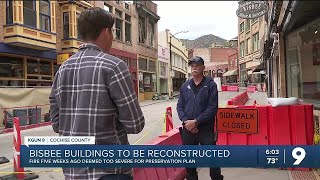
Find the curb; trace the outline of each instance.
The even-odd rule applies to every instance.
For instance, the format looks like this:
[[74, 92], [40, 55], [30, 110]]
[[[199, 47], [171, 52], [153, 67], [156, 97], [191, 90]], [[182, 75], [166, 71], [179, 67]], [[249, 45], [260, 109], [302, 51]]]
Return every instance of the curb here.
[[[50, 122], [45, 122], [41, 123], [35, 124], [25, 126], [21, 126], [21, 130], [24, 130], [36, 128], [50, 125], [53, 123]], [[8, 129], [3, 129], [2, 133], [1, 131], [0, 134], [4, 134], [8, 133], [13, 132], [13, 128], [6, 128]]]
[[161, 101], [157, 100], [156, 100], [152, 103], [144, 104], [146, 105], [142, 105], [139, 107], [143, 107], [151, 105], [160, 103], [169, 101], [174, 100], [176, 99], [170, 99], [168, 100], [159, 100]]

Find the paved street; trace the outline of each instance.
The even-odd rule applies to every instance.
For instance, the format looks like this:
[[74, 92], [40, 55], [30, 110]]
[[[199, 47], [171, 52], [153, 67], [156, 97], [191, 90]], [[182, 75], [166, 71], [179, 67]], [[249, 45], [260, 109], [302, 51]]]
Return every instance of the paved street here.
[[[174, 126], [176, 127], [180, 125], [176, 111], [176, 106], [177, 100], [161, 101], [150, 101], [141, 103], [142, 109], [145, 116], [146, 123], [144, 130], [140, 133], [136, 135], [129, 135], [129, 140], [131, 144], [143, 144], [149, 142], [157, 136], [161, 135], [162, 131], [162, 121], [161, 117], [163, 117], [166, 107], [171, 106], [173, 111]], [[232, 180], [236, 178], [240, 180], [254, 180], [258, 178], [258, 176], [265, 176], [269, 179], [276, 180], [285, 180], [289, 179], [288, 173], [287, 171], [271, 170], [264, 169], [242, 168], [224, 168], [222, 170], [226, 180]], [[12, 133], [7, 134], [0, 134], [0, 148], [1, 146], [0, 156], [4, 156], [10, 159], [11, 163], [0, 165], [0, 172], [10, 172], [13, 170], [12, 159]], [[44, 168], [46, 169], [38, 168], [26, 168], [31, 170], [39, 175], [41, 180], [49, 180], [54, 179], [59, 180], [63, 179], [63, 175], [60, 168]], [[22, 136], [44, 136], [57, 135], [51, 131], [51, 126], [48, 126], [22, 131]], [[227, 101], [242, 92], [219, 92], [219, 106], [225, 106]], [[202, 168], [200, 172], [203, 172], [200, 179], [208, 179], [208, 169]], [[248, 95], [254, 98], [264, 98], [264, 93], [257, 93], [253, 95]], [[56, 170], [56, 172], [38, 172], [45, 170]], [[0, 174], [1, 176], [5, 174]]]

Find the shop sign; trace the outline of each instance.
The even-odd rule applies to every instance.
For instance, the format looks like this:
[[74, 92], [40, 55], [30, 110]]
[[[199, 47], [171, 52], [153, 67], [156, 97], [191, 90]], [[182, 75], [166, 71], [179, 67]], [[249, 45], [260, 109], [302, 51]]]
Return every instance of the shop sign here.
[[57, 57], [57, 64], [61, 64], [66, 61], [69, 57], [69, 53], [66, 53], [62, 54], [58, 54]]
[[268, 4], [265, 2], [267, 1], [244, 1], [239, 3], [239, 6], [236, 12], [237, 16], [243, 19], [252, 19], [260, 17], [266, 14], [268, 10]]
[[244, 133], [251, 134], [257, 134], [258, 132], [258, 110], [256, 109], [249, 109], [229, 108], [219, 108], [217, 114], [217, 131], [220, 132]]

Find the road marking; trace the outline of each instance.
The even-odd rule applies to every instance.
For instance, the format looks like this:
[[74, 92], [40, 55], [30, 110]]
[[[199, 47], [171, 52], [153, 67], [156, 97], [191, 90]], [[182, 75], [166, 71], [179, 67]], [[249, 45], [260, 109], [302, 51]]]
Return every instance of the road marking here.
[[154, 126], [149, 129], [145, 134], [134, 143], [132, 144], [135, 145], [139, 142], [145, 137], [156, 127], [159, 127], [155, 125], [159, 124], [159, 122], [164, 122], [162, 121], [164, 117], [165, 119], [165, 113], [158, 121], [153, 124]]

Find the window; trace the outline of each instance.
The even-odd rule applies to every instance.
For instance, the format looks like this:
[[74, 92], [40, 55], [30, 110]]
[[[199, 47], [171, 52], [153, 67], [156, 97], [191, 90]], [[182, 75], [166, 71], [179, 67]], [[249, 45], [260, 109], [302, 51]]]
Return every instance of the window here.
[[[78, 20], [80, 15], [81, 14], [77, 12], [76, 15], [76, 19], [78, 25]], [[81, 39], [78, 28], [77, 31], [77, 39]]]
[[39, 9], [40, 13], [39, 11], [40, 23], [40, 29], [47, 31], [51, 31], [50, 26], [50, 6], [49, 1], [45, 0], [40, 0], [39, 3]]
[[259, 18], [253, 18], [255, 19], [251, 19], [251, 24], [252, 24], [258, 21]]
[[139, 43], [145, 43], [146, 35], [145, 19], [146, 18], [140, 17], [139, 18], [139, 23], [138, 27], [139, 33]]
[[130, 43], [131, 43], [131, 22], [130, 24], [131, 20], [131, 16], [130, 16], [127, 14], [125, 14], [125, 42]]
[[249, 37], [246, 41], [246, 45], [245, 54], [249, 54], [250, 53], [249, 49], [250, 45], [250, 39]]
[[125, 3], [125, 9], [128, 9], [129, 11], [129, 4], [127, 3]]
[[143, 82], [141, 83], [139, 83], [140, 88], [140, 92], [156, 92], [156, 74], [154, 73], [143, 73]]
[[125, 14], [125, 20], [129, 22], [131, 22], [131, 16], [127, 14]]
[[7, 0], [6, 3], [6, 24], [12, 24], [13, 22], [13, 11], [12, 0]]
[[28, 26], [35, 27], [35, 28], [37, 27], [36, 12], [35, 1], [25, 0], [23, 2], [24, 7], [23, 5], [23, 16], [24, 24]]
[[147, 59], [140, 58], [138, 63], [139, 65], [139, 70], [142, 70], [147, 71]]
[[167, 77], [167, 63], [161, 62], [159, 60], [160, 68], [160, 75], [162, 76]]
[[253, 43], [253, 52], [257, 51], [258, 49], [259, 51], [259, 33], [257, 33], [253, 35], [253, 41], [252, 39]]
[[117, 17], [122, 18], [122, 12], [120, 10], [116, 9], [115, 12], [116, 16], [119, 16]]
[[64, 12], [63, 15], [63, 35], [64, 39], [68, 39], [69, 37], [69, 12]]
[[[283, 82], [287, 88], [287, 97], [296, 97], [303, 100], [306, 103], [312, 103], [315, 109], [319, 109], [320, 107], [320, 49], [319, 36], [319, 32], [320, 22], [320, 18], [315, 20], [292, 32], [285, 37], [286, 59], [286, 72], [287, 78], [285, 82]], [[319, 127], [318, 122], [317, 120], [317, 127]]]
[[186, 67], [184, 62], [185, 62], [182, 58], [182, 68], [185, 72], [186, 71]]
[[246, 27], [246, 29], [245, 27], [246, 32], [250, 31], [250, 20], [248, 19], [246, 19], [246, 24], [245, 22]]
[[156, 61], [149, 60], [149, 66], [148, 70], [152, 72], [156, 72]]
[[240, 45], [240, 57], [243, 57], [244, 55], [244, 42], [241, 42]]
[[131, 43], [131, 24], [126, 22], [125, 25], [125, 42], [130, 43]]
[[40, 66], [40, 74], [43, 75], [51, 75], [52, 71], [51, 73], [51, 66], [50, 62], [46, 61], [42, 61], [39, 66]]
[[240, 33], [244, 31], [244, 23], [243, 21], [240, 25]]
[[7, 77], [14, 78], [12, 77], [19, 78], [23, 78], [24, 76], [24, 65], [22, 59], [15, 58], [3, 56], [1, 56], [0, 69], [0, 77], [3, 78]]
[[242, 63], [244, 64], [240, 64], [240, 76], [241, 84], [243, 85], [245, 80], [247, 79], [246, 63]]
[[121, 40], [122, 40], [122, 23], [123, 21], [117, 18], [116, 19], [116, 25], [115, 23], [116, 29], [116, 39]]
[[149, 22], [149, 27], [148, 28], [150, 32], [149, 35], [149, 45], [153, 47], [154, 45], [154, 23], [153, 22]]
[[177, 67], [181, 69], [182, 69], [182, 61], [181, 57], [177, 55]]
[[106, 4], [104, 4], [104, 10], [108, 11], [108, 12], [112, 13], [112, 7]]

